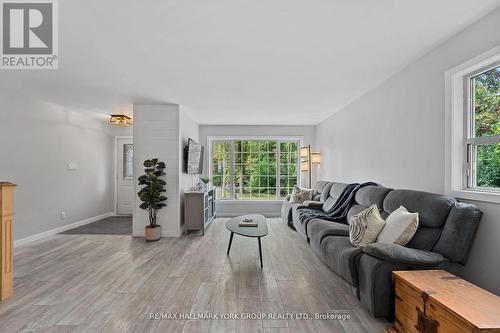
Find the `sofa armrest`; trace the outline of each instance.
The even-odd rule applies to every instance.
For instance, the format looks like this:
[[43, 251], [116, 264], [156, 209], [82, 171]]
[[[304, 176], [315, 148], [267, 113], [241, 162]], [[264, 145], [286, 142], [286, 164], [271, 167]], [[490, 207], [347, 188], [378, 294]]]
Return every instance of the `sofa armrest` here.
[[322, 201], [318, 201], [308, 200], [309, 201], [305, 201], [300, 205], [302, 206], [312, 208], [318, 208], [322, 207], [324, 203]]
[[379, 259], [391, 262], [411, 265], [424, 266], [436, 266], [442, 263], [446, 260], [441, 254], [434, 252], [409, 248], [400, 245], [387, 243], [372, 243], [363, 248], [363, 252], [369, 255]]

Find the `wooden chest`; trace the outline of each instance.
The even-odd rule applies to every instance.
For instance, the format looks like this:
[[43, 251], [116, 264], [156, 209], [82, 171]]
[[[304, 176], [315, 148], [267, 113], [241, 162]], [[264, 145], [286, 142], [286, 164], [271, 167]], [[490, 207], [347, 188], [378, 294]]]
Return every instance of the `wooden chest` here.
[[500, 297], [490, 293], [478, 287], [443, 270], [424, 270], [420, 271], [404, 271], [392, 272], [395, 284], [395, 321], [394, 326], [385, 332], [412, 333], [429, 333], [500, 332]]

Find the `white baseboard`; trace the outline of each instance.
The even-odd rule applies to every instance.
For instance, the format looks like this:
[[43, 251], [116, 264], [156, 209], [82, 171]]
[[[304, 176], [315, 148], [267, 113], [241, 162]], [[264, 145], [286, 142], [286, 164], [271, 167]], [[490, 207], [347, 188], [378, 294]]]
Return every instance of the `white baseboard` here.
[[73, 223], [56, 228], [36, 234], [14, 241], [14, 248], [34, 241], [39, 240], [58, 233], [71, 229], [97, 221], [111, 216], [116, 216], [115, 212], [109, 212], [104, 214], [103, 214], [83, 220]]
[[181, 236], [182, 235], [182, 231], [180, 235], [179, 232], [170, 230], [162, 230], [162, 237], [177, 237], [177, 238]]
[[[178, 232], [177, 231], [169, 230], [164, 230], [162, 229], [161, 233], [161, 237], [175, 237], [177, 238], [182, 236], [183, 232], [182, 230]], [[144, 238], [144, 232], [142, 231], [143, 232], [133, 234], [132, 236], [138, 238]]]

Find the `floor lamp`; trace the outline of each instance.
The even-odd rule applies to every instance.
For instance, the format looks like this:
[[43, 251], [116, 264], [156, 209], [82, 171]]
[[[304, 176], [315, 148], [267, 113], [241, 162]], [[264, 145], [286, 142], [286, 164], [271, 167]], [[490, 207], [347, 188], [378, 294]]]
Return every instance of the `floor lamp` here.
[[310, 145], [306, 145], [308, 146], [301, 147], [300, 150], [300, 168], [301, 172], [307, 172], [308, 174], [309, 183], [308, 183], [310, 188], [311, 186], [312, 181], [311, 176], [311, 150]]
[[321, 162], [321, 156], [319, 152], [311, 152], [310, 144], [306, 146], [300, 148], [300, 168], [301, 172], [307, 172], [308, 174], [309, 183], [309, 187], [312, 188], [312, 165], [319, 165]]

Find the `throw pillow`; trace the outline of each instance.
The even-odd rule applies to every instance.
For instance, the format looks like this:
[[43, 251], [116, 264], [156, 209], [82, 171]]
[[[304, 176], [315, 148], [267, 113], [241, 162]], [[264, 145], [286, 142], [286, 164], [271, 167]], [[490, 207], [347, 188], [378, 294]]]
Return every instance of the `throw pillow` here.
[[411, 240], [417, 230], [419, 222], [419, 217], [418, 213], [410, 213], [405, 207], [401, 206], [394, 211], [387, 217], [385, 226], [378, 238], [378, 242], [398, 244], [404, 246]]
[[291, 195], [290, 202], [291, 203], [302, 203], [305, 201], [311, 200], [312, 198], [313, 193], [313, 189], [302, 188], [295, 185]]
[[352, 245], [359, 247], [363, 247], [367, 245], [376, 241], [385, 224], [385, 222], [380, 215], [377, 205], [373, 205], [368, 208], [357, 214], [351, 217], [349, 225], [349, 235]]

